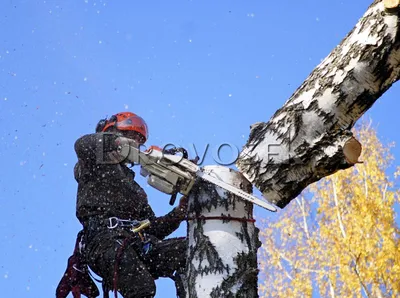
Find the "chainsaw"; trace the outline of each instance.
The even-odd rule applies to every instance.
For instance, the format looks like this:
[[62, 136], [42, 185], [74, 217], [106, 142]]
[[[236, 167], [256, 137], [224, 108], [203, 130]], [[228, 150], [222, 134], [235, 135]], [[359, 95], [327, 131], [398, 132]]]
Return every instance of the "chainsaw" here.
[[167, 150], [161, 150], [160, 148], [152, 147], [148, 150], [142, 151], [133, 143], [124, 138], [120, 137], [119, 144], [123, 144], [118, 147], [119, 154], [124, 157], [130, 162], [134, 164], [140, 164], [141, 168], [140, 173], [143, 177], [147, 177], [147, 181], [149, 185], [162, 192], [171, 195], [170, 205], [174, 204], [178, 193], [184, 195], [188, 195], [192, 188], [197, 178], [199, 178], [215, 185], [243, 199], [259, 206], [273, 212], [277, 211], [276, 207], [261, 199], [217, 178], [210, 172], [201, 167], [196, 164], [197, 160], [192, 161], [188, 159], [188, 155], [186, 150], [182, 148], [174, 148]]

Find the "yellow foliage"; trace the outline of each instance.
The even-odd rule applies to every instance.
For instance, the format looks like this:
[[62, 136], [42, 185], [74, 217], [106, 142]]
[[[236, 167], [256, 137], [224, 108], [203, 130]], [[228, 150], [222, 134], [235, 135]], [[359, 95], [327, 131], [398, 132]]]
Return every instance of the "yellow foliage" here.
[[[394, 206], [399, 203], [398, 190], [394, 189], [392, 179], [385, 173], [393, 159], [389, 152], [390, 146], [383, 146], [376, 135], [376, 131], [368, 127], [362, 127], [356, 134], [363, 147], [361, 159], [364, 163], [325, 178], [310, 187], [308, 192], [300, 196], [281, 212], [280, 216], [275, 222], [263, 221], [260, 234], [263, 245], [259, 254], [260, 272], [260, 297], [310, 297], [314, 296], [331, 297], [400, 297], [400, 252], [399, 241], [400, 231], [395, 221], [396, 217]], [[400, 170], [394, 174], [394, 179], [400, 174]]]

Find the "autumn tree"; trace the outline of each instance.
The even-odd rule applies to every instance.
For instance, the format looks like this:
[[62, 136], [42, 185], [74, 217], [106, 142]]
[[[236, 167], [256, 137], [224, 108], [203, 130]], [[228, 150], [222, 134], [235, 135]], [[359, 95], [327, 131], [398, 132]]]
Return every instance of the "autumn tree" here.
[[296, 198], [273, 223], [265, 219], [260, 234], [263, 244], [260, 254], [260, 297], [310, 297], [318, 292], [322, 297], [400, 297], [400, 251], [399, 242], [400, 230], [395, 221], [396, 215], [394, 207], [399, 201], [398, 190], [394, 188], [393, 179], [387, 174], [390, 163], [393, 159], [389, 151], [389, 146], [384, 146], [379, 140], [375, 130], [364, 125], [357, 134], [363, 146], [362, 163], [352, 168], [327, 177], [310, 187], [309, 192]]

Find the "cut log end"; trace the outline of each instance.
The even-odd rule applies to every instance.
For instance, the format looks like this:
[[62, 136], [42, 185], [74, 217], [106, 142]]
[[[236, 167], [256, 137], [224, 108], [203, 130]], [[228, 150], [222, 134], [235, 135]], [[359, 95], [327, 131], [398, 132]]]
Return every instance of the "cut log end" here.
[[384, 5], [386, 13], [387, 12], [393, 13], [394, 12], [398, 12], [400, 7], [400, 0], [384, 0]]
[[347, 162], [348, 163], [352, 165], [359, 163], [363, 162], [358, 160], [361, 154], [362, 150], [362, 146], [360, 142], [353, 137], [352, 137], [345, 143], [343, 149], [343, 153]]

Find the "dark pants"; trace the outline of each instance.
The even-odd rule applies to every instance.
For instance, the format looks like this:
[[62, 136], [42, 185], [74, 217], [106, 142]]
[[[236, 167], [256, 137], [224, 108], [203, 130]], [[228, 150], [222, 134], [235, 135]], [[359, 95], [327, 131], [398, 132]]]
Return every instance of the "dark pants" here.
[[[115, 283], [118, 291], [122, 294], [124, 298], [143, 297], [153, 297], [156, 292], [156, 288], [154, 280], [160, 277], [169, 277], [174, 279], [174, 272], [184, 272], [186, 260], [186, 253], [187, 241], [183, 238], [173, 238], [165, 240], [153, 240], [152, 249], [146, 254], [142, 254], [142, 244], [140, 239], [131, 232], [119, 229], [111, 230], [107, 229], [99, 229], [95, 232], [89, 233], [87, 242], [86, 257], [89, 267], [98, 275], [102, 277], [109, 289], [114, 289]], [[177, 290], [182, 288], [179, 276], [175, 281], [177, 286]]]

